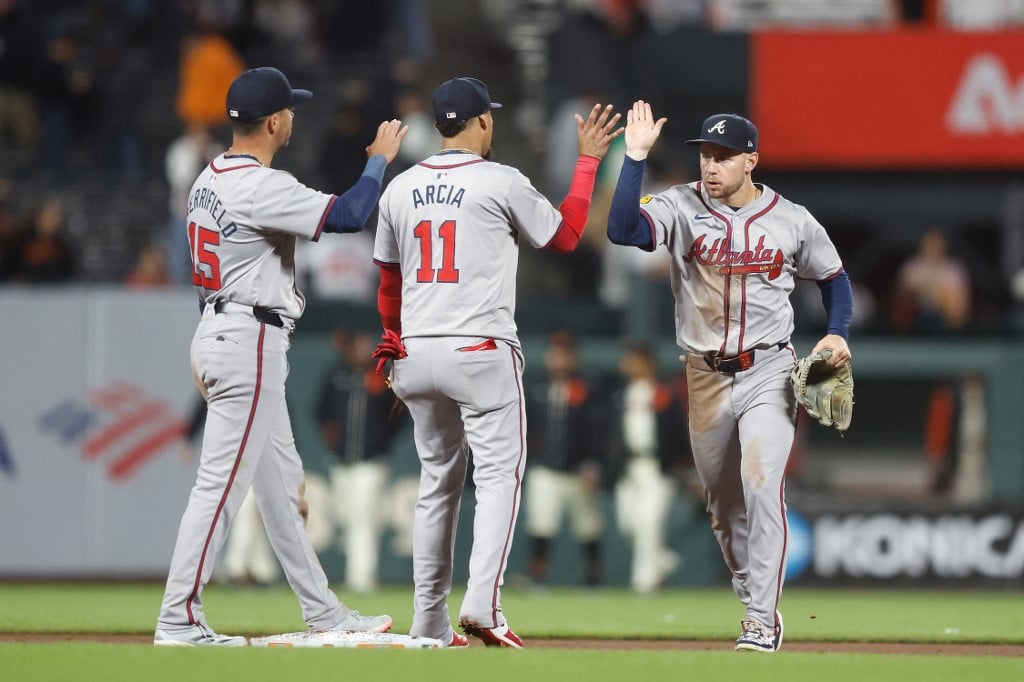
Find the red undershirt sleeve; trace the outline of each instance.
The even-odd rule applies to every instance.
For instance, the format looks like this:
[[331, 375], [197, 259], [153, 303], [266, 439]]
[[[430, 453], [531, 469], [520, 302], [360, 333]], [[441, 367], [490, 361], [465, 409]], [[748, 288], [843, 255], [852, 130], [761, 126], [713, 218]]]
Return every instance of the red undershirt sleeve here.
[[552, 239], [545, 248], [562, 253], [572, 252], [583, 235], [589, 215], [589, 210], [600, 159], [592, 156], [581, 155], [577, 161], [569, 191], [559, 208], [562, 217], [562, 221]]
[[402, 280], [400, 268], [397, 264], [385, 264], [378, 262], [380, 270], [380, 283], [378, 293], [378, 309], [384, 329], [390, 329], [401, 337], [401, 304]]

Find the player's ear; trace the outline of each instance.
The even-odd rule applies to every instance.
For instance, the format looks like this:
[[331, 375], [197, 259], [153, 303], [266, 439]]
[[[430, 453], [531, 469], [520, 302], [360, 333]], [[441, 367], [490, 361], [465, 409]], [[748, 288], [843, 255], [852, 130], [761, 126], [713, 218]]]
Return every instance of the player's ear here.
[[489, 128], [490, 122], [489, 118], [491, 113], [489, 111], [476, 117], [481, 130], [486, 130]]
[[757, 152], [754, 152], [747, 155], [746, 169], [748, 173], [749, 172], [753, 171], [757, 164], [759, 159], [759, 156]]

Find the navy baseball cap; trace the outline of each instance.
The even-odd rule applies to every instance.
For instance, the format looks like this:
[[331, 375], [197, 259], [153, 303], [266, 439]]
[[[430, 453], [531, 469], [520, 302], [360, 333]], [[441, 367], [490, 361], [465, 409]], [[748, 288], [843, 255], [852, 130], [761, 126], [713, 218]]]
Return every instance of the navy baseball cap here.
[[227, 114], [232, 121], [246, 122], [258, 119], [312, 98], [313, 92], [303, 89], [293, 89], [285, 75], [274, 67], [260, 67], [242, 72], [230, 85], [226, 99]]
[[706, 142], [715, 144], [741, 152], [752, 153], [757, 151], [758, 139], [757, 129], [751, 121], [737, 114], [715, 114], [707, 118], [702, 125], [700, 137], [684, 141], [690, 145], [699, 145]]
[[482, 114], [489, 110], [502, 108], [501, 104], [492, 101], [487, 86], [479, 79], [468, 77], [458, 77], [442, 83], [434, 92], [432, 96], [432, 102], [436, 123], [442, 123], [460, 121], [465, 121]]

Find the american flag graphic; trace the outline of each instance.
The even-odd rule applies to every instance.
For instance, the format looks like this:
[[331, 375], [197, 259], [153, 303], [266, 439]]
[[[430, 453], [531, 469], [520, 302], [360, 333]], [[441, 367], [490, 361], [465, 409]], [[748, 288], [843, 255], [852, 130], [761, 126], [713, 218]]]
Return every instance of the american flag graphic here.
[[130, 477], [145, 463], [162, 452], [167, 446], [183, 437], [186, 427], [185, 421], [174, 415], [165, 401], [148, 397], [143, 389], [128, 383], [116, 382], [91, 392], [87, 401], [68, 399], [44, 413], [39, 419], [39, 427], [45, 432], [53, 435], [66, 445], [80, 443], [82, 455], [87, 461], [103, 461], [111, 480], [122, 481]]

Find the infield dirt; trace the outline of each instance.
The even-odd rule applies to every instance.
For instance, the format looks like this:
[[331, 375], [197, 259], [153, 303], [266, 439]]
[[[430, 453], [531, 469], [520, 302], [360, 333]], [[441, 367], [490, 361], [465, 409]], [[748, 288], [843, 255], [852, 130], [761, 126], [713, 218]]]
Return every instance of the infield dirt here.
[[[971, 644], [835, 642], [794, 641], [785, 643], [783, 651], [818, 653], [852, 653], [933, 656], [937, 655], [966, 656], [1024, 657], [1024, 645], [1006, 644]], [[633, 650], [719, 651], [732, 649], [732, 641], [698, 640], [595, 639], [527, 639], [526, 644], [529, 649]], [[8, 633], [0, 633], [0, 642], [50, 643], [67, 642], [92, 642], [135, 645], [152, 645], [152, 635], [99, 633]], [[471, 646], [481, 647], [481, 643], [471, 639]]]

